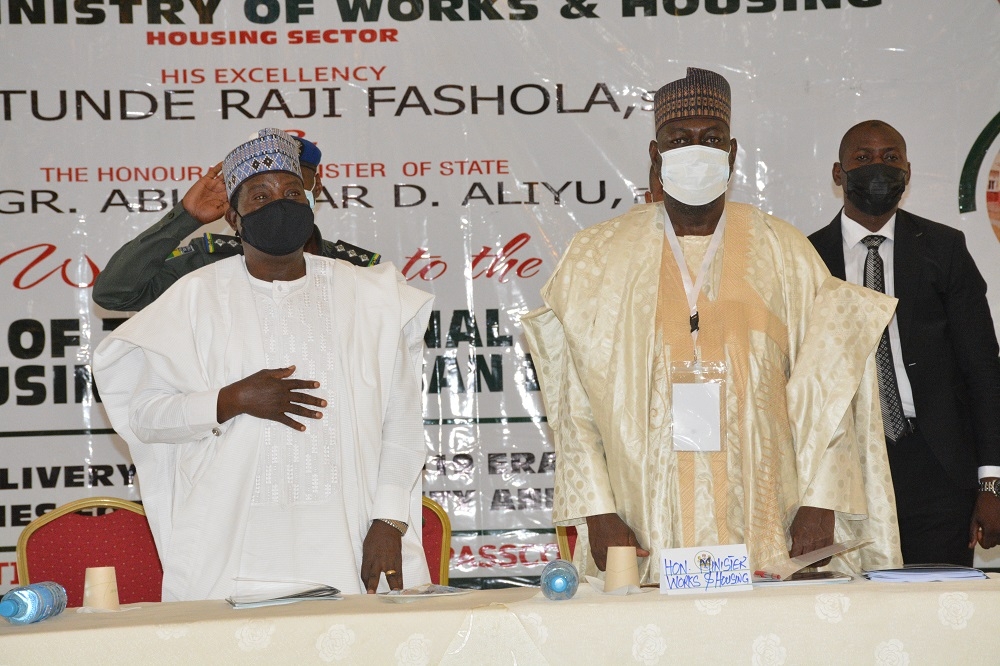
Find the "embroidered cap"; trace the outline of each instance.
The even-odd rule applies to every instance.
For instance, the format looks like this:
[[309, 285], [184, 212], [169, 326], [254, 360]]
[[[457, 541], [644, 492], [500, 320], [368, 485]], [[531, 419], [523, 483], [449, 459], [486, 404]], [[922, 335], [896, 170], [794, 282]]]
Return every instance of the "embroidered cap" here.
[[654, 96], [655, 122], [656, 132], [667, 122], [680, 118], [701, 117], [716, 118], [730, 125], [731, 101], [731, 90], [728, 81], [720, 74], [707, 70], [689, 67], [685, 78], [668, 83], [657, 90]]
[[321, 151], [315, 143], [300, 137], [292, 137], [300, 144], [301, 150], [299, 160], [302, 167], [310, 167], [314, 169], [320, 164], [322, 157]]
[[228, 196], [231, 198], [234, 191], [247, 179], [260, 173], [275, 171], [289, 172], [302, 178], [299, 154], [301, 145], [289, 135], [280, 129], [267, 128], [259, 131], [257, 135], [239, 146], [228, 154], [223, 162], [223, 172]]

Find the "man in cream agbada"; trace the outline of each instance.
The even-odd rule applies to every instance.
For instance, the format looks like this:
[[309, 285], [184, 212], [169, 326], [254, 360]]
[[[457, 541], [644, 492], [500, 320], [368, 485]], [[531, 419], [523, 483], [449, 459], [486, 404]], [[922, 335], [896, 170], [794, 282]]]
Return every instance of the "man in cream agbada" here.
[[746, 543], [753, 566], [762, 569], [835, 542], [864, 537], [873, 543], [836, 558], [837, 568], [856, 569], [899, 565], [899, 545], [872, 358], [882, 328], [891, 316], [895, 301], [833, 279], [807, 239], [792, 226], [753, 207], [725, 200], [738, 145], [730, 135], [730, 89], [727, 80], [714, 72], [691, 68], [685, 78], [663, 86], [655, 95], [656, 136], [648, 150], [665, 192], [663, 202], [636, 206], [626, 214], [577, 233], [542, 293], [545, 305], [522, 319], [540, 380], [557, 453], [553, 518], [557, 525], [577, 525], [580, 535], [574, 559], [591, 576], [604, 569], [607, 547], [633, 545], [639, 549], [642, 584], [659, 582], [657, 559], [661, 548]]

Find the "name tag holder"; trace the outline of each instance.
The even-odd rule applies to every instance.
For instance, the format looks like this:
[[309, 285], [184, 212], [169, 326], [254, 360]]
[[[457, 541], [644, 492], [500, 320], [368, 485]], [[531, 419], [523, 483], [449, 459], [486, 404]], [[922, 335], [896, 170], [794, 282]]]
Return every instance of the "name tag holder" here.
[[725, 441], [726, 405], [726, 366], [724, 362], [695, 361], [674, 361], [670, 366], [673, 449], [677, 451], [694, 452], [717, 452], [722, 450]]

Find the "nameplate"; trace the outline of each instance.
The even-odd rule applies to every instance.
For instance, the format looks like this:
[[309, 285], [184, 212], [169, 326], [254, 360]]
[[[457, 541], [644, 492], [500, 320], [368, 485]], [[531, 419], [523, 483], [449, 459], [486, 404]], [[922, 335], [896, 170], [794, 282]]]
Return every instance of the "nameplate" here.
[[753, 589], [750, 562], [745, 544], [685, 548], [665, 549], [660, 551], [660, 594], [698, 594], [740, 591]]

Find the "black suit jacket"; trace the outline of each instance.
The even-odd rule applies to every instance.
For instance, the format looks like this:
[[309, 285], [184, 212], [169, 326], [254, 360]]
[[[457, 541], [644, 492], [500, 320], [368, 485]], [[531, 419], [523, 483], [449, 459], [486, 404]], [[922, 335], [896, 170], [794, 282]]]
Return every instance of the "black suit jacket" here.
[[[987, 286], [966, 247], [964, 234], [956, 229], [898, 210], [896, 217], [893, 254], [895, 295], [899, 301], [896, 314], [904, 363], [913, 394], [918, 426], [944, 468], [961, 487], [974, 488], [978, 479], [978, 465], [1000, 465], [1000, 353], [986, 295]], [[831, 223], [808, 237], [835, 277], [846, 278], [840, 212]]]

